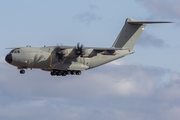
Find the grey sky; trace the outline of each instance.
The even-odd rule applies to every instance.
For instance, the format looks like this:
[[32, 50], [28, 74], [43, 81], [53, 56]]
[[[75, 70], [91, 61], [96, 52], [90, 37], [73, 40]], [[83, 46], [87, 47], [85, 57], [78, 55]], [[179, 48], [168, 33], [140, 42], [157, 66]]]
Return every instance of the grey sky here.
[[83, 23], [89, 24], [94, 21], [99, 20], [101, 19], [100, 15], [99, 17], [97, 11], [98, 7], [97, 6], [89, 5], [89, 8], [86, 10], [82, 11], [74, 16], [74, 18], [80, 21], [81, 22], [85, 22]]
[[179, 19], [180, 17], [180, 10], [179, 6], [180, 2], [179, 0], [172, 0], [174, 1], [166, 0], [157, 0], [159, 1], [155, 0], [150, 1], [148, 0], [135, 0], [140, 3], [146, 8], [147, 8], [148, 12], [152, 13], [152, 15], [156, 15], [154, 16], [161, 18], [165, 18], [167, 19], [171, 17], [171, 18], [175, 19]]

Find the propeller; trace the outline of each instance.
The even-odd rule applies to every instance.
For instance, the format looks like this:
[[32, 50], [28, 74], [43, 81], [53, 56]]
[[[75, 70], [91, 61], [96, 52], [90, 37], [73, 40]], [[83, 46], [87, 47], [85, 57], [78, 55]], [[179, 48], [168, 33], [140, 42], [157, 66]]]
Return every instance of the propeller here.
[[80, 46], [80, 43], [77, 43], [76, 50], [76, 55], [81, 56], [81, 58], [84, 54], [84, 47], [82, 43]]

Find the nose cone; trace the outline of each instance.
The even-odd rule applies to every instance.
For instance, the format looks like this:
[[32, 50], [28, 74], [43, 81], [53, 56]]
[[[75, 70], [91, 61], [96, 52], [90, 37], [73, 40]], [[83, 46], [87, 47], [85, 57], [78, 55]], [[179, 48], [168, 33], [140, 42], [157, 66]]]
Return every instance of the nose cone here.
[[12, 63], [12, 54], [8, 54], [5, 58], [6, 62], [11, 63]]

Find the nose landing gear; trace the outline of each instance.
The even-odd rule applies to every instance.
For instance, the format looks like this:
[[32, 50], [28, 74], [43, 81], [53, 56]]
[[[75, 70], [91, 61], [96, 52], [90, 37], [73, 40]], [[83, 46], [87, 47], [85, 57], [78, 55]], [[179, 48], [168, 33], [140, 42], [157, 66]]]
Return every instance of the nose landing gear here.
[[28, 68], [24, 67], [17, 67], [19, 68], [16, 68], [20, 70], [20, 74], [25, 74], [25, 70], [23, 70]]
[[25, 70], [23, 69], [21, 69], [20, 72], [20, 74], [25, 74]]

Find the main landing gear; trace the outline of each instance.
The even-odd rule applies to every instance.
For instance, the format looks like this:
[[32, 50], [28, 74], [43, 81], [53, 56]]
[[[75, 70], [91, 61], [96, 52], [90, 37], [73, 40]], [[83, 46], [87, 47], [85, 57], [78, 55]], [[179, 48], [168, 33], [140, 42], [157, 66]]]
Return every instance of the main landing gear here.
[[63, 71], [55, 70], [57, 71], [52, 71], [50, 74], [53, 76], [60, 76], [73, 75], [81, 75], [81, 71], [77, 70], [79, 71]]

